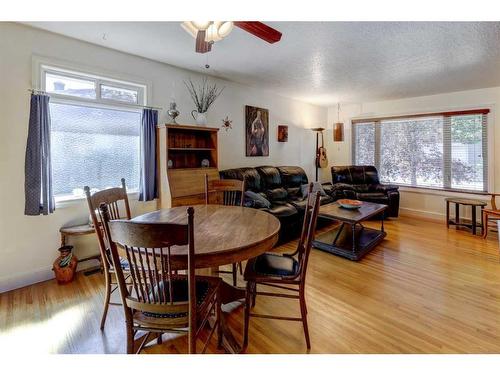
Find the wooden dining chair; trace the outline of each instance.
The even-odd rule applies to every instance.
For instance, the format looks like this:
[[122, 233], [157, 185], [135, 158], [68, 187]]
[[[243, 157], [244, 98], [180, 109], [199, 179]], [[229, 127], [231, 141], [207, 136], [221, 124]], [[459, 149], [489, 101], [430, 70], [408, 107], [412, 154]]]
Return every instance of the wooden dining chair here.
[[[205, 204], [217, 204], [229, 206], [243, 206], [244, 199], [245, 185], [244, 181], [233, 179], [223, 179], [209, 180], [208, 173], [205, 176]], [[232, 264], [232, 271], [219, 270], [218, 273], [232, 273], [233, 286], [237, 286], [237, 268], [239, 268], [242, 274], [242, 266], [241, 262], [236, 264]]]
[[[244, 340], [243, 347], [245, 351], [248, 344], [248, 334], [250, 317], [296, 321], [302, 321], [307, 348], [311, 348], [307, 319], [307, 310], [305, 298], [305, 285], [307, 265], [314, 236], [320, 204], [320, 196], [318, 192], [313, 193], [311, 183], [309, 190], [307, 206], [305, 211], [301, 235], [295, 252], [290, 254], [265, 253], [248, 261], [244, 273], [244, 278], [247, 283], [246, 288], [244, 331]], [[299, 299], [301, 317], [291, 317], [250, 313], [251, 308], [255, 306], [255, 300], [257, 295], [274, 297]], [[286, 292], [279, 293], [273, 292], [257, 292], [257, 284], [279, 289]]]
[[[102, 202], [107, 205], [111, 219], [118, 219], [122, 218], [131, 219], [131, 214], [126, 187], [125, 179], [121, 178], [121, 187], [111, 188], [99, 191], [92, 194], [88, 186], [84, 187], [91, 219], [94, 226], [98, 241], [101, 258], [101, 265], [105, 279], [105, 293], [104, 306], [100, 325], [100, 329], [103, 330], [105, 325], [109, 305], [122, 305], [118, 303], [110, 303], [112, 293], [117, 290], [118, 286], [113, 276], [116, 272], [110, 257], [109, 246], [106, 240], [101, 223], [103, 218], [100, 216], [99, 207]], [[120, 268], [127, 272], [129, 267], [128, 262], [123, 258], [120, 263]]]
[[488, 229], [492, 221], [495, 222], [494, 226], [496, 226], [496, 222], [500, 219], [500, 211], [497, 207], [496, 202], [496, 197], [500, 195], [500, 193], [490, 193], [491, 199], [490, 204], [491, 208], [482, 208], [483, 228], [483, 238], [487, 238], [488, 233]]
[[[222, 342], [222, 334], [220, 322], [221, 314], [220, 278], [207, 276], [195, 276], [194, 210], [191, 206], [187, 210], [187, 224], [161, 223], [137, 223], [126, 220], [110, 220], [109, 209], [106, 204], [101, 204], [100, 209], [103, 220], [103, 225], [110, 247], [111, 258], [115, 266], [117, 279], [125, 314], [127, 342], [127, 353], [139, 353], [149, 341], [151, 333], [155, 333], [159, 343], [163, 332], [188, 332], [188, 353], [196, 353], [196, 341], [211, 317], [216, 318], [212, 322], [212, 327], [201, 351], [203, 354], [217, 329], [219, 348]], [[178, 246], [187, 246], [188, 251], [187, 264], [187, 274], [178, 274], [173, 271], [175, 264], [172, 260], [172, 249]], [[132, 293], [127, 287], [124, 273], [120, 267], [120, 256], [118, 252], [119, 245], [130, 265], [130, 276], [133, 286]], [[135, 337], [138, 332], [147, 332], [135, 342]]]

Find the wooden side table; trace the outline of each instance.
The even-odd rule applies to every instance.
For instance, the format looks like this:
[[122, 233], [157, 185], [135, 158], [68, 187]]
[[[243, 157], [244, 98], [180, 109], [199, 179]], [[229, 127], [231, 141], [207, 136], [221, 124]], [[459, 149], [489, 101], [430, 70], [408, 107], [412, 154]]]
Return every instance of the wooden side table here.
[[[60, 228], [61, 247], [67, 245], [67, 238], [69, 237], [94, 234], [96, 229], [88, 224], [84, 224], [82, 225], [77, 225], [64, 227]], [[95, 259], [98, 260], [100, 265], [89, 269], [84, 272], [85, 276], [101, 271], [101, 258], [100, 254], [96, 254], [78, 260], [78, 264], [79, 263]]]
[[[476, 219], [476, 211], [477, 207], [483, 207], [487, 206], [487, 202], [479, 200], [474, 199], [460, 198], [446, 198], [446, 221], [448, 229], [450, 225], [460, 226], [464, 226], [469, 228], [472, 230], [472, 234], [476, 235], [476, 230], [478, 226]], [[460, 220], [460, 213], [459, 209], [460, 205], [471, 206], [472, 214], [471, 223], [465, 222]], [[450, 220], [450, 203], [455, 203], [455, 220]], [[481, 219], [481, 223], [480, 226], [481, 230], [484, 230], [484, 226], [482, 215], [480, 215]]]

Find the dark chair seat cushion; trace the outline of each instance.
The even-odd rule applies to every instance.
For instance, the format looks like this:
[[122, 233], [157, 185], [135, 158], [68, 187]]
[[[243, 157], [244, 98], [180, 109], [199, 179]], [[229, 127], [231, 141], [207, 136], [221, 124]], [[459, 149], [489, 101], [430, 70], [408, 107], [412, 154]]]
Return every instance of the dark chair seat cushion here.
[[[187, 302], [189, 298], [188, 282], [187, 278], [172, 279], [172, 296], [173, 302]], [[162, 280], [150, 295], [151, 300], [153, 300], [153, 296], [161, 302], [170, 302], [170, 297], [169, 282], [164, 283]], [[196, 280], [196, 297], [197, 307], [201, 306], [204, 302], [208, 294], [209, 294], [210, 284], [207, 280]], [[159, 314], [148, 312], [143, 312], [144, 315], [148, 317], [163, 318], [174, 318], [187, 316], [187, 313], [165, 314]]]
[[285, 276], [294, 276], [298, 274], [299, 269], [299, 265], [296, 259], [292, 257], [274, 253], [265, 253], [249, 261], [249, 262], [245, 270], [245, 279], [250, 278], [251, 280], [253, 274], [265, 276], [274, 276], [278, 277]]

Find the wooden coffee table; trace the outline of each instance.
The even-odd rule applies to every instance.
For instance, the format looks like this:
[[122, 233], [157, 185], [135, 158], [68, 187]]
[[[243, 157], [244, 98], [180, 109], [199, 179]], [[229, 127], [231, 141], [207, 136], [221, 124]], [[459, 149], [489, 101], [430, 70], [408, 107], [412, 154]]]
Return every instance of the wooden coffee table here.
[[[360, 259], [382, 241], [386, 234], [384, 230], [384, 217], [383, 213], [387, 207], [386, 205], [368, 202], [363, 202], [362, 206], [358, 209], [347, 209], [343, 208], [336, 202], [321, 206], [319, 216], [327, 219], [340, 221], [341, 225], [330, 231], [317, 236], [313, 242], [313, 247], [337, 255], [356, 261]], [[377, 230], [363, 226], [362, 222], [379, 214], [381, 214], [381, 229]]]

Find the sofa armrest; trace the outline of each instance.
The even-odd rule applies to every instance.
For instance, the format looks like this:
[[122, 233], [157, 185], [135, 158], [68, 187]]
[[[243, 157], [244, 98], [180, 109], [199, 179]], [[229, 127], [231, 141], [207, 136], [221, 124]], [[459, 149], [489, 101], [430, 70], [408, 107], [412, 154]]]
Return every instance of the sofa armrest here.
[[328, 182], [329, 183], [323, 183], [321, 184], [323, 189], [327, 195], [330, 195], [334, 192], [332, 183]]
[[392, 191], [398, 191], [399, 187], [394, 185], [390, 185], [378, 184], [377, 185], [373, 185], [373, 189], [378, 192], [382, 192], [386, 193]]
[[352, 185], [343, 183], [335, 183], [334, 185], [333, 183], [331, 190], [334, 191], [343, 191], [345, 190], [354, 191], [355, 189], [356, 188]]

